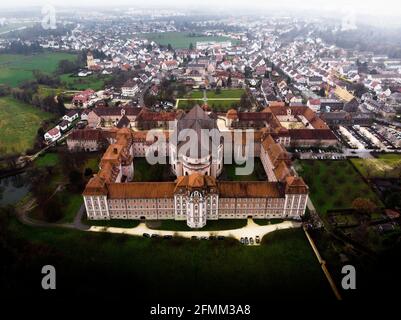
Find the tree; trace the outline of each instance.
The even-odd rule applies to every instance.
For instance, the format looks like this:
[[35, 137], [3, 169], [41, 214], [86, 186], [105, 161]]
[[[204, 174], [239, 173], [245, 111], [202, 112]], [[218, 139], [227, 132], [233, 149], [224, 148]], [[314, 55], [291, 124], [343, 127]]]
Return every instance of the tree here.
[[192, 42], [191, 42], [189, 46], [189, 50], [191, 50], [191, 52], [194, 48], [194, 46]]
[[368, 215], [373, 214], [377, 207], [376, 204], [371, 201], [371, 200], [364, 198], [356, 198], [352, 203], [352, 208], [358, 212], [362, 214]]

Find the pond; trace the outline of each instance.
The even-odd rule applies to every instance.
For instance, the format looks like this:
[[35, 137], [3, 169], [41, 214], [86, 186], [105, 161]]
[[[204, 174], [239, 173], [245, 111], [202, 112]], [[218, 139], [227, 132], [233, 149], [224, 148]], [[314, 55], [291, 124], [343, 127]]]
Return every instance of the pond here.
[[25, 196], [29, 192], [30, 186], [29, 179], [25, 173], [21, 173], [13, 176], [8, 177], [0, 179], [0, 206], [12, 205], [15, 204]]

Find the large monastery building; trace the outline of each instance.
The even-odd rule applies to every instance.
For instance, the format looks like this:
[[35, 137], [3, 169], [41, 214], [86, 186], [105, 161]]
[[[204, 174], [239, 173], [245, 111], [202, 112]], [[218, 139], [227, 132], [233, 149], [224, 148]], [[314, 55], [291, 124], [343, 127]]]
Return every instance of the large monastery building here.
[[[95, 114], [105, 114], [116, 123], [112, 128], [78, 130], [72, 133], [67, 142], [70, 150], [93, 150], [105, 145], [105, 141], [109, 144], [101, 160], [99, 173], [90, 179], [83, 193], [88, 219], [144, 219], [149, 220], [172, 219], [186, 221], [187, 225], [193, 228], [200, 228], [206, 225], [208, 220], [225, 219], [241, 219], [249, 217], [256, 219], [283, 218], [300, 219], [305, 212], [308, 196], [308, 188], [302, 179], [293, 172], [289, 155], [284, 148], [299, 140], [303, 144], [314, 144], [316, 140], [326, 145], [336, 144], [336, 139], [327, 126], [313, 111], [306, 107], [289, 108], [285, 107], [270, 107], [259, 113], [239, 113], [232, 109], [226, 114], [215, 114], [195, 105], [188, 113], [180, 112], [162, 115], [148, 111], [124, 111], [120, 108], [120, 118], [103, 111]], [[233, 153], [238, 152], [260, 158], [267, 177], [267, 181], [223, 181], [219, 178], [224, 164], [224, 149], [232, 147]], [[167, 156], [169, 169], [177, 176], [174, 182], [132, 182], [135, 174], [135, 158], [144, 157], [150, 152], [154, 153], [157, 145], [157, 151]], [[204, 136], [203, 129], [213, 130], [214, 134], [225, 133], [233, 134], [233, 129], [254, 129], [252, 137], [252, 144], [248, 144], [243, 131], [241, 141], [233, 140], [229, 142], [209, 136]], [[164, 137], [163, 142], [146, 140], [147, 131], [137, 129], [144, 125], [136, 123], [135, 115], [142, 113], [147, 122], [145, 126], [148, 130], [156, 127]], [[198, 138], [195, 142], [195, 153], [182, 149], [186, 141], [181, 141], [176, 137], [190, 130], [196, 133]], [[126, 115], [131, 117], [128, 125], [119, 129], [116, 125]], [[316, 131], [316, 133], [304, 133], [308, 131]], [[103, 121], [99, 119], [92, 123]]]

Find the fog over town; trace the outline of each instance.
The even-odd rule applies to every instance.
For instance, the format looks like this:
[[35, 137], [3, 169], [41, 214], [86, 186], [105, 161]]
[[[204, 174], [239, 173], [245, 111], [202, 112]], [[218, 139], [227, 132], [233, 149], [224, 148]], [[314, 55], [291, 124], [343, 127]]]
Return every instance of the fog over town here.
[[[378, 307], [388, 306], [400, 287], [401, 217], [401, 4], [397, 0], [277, 1], [203, 0], [139, 1], [117, 0], [60, 1], [18, 0], [0, 3], [0, 254], [2, 261], [0, 284], [15, 301], [30, 301], [35, 297], [51, 299], [80, 299], [89, 307], [91, 298], [112, 303], [125, 299], [140, 304], [135, 311], [162, 319], [166, 315], [252, 315], [276, 308], [272, 301], [305, 302], [302, 308], [312, 314], [315, 301], [367, 301], [373, 298]], [[175, 303], [209, 301], [240, 301], [231, 305], [205, 305], [198, 309], [159, 304], [166, 297]]]

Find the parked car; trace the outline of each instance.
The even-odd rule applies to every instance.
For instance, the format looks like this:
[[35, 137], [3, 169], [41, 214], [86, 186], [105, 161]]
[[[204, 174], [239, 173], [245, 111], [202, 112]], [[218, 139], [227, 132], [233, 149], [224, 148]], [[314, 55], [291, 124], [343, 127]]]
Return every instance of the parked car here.
[[171, 235], [164, 235], [163, 237], [164, 239], [168, 239], [169, 240], [173, 238], [173, 236]]
[[210, 235], [209, 240], [216, 240], [216, 236], [211, 236]]
[[153, 234], [152, 233], [151, 238], [158, 238], [161, 237], [157, 234]]
[[217, 239], [220, 240], [224, 240], [225, 238], [225, 236], [218, 236]]
[[257, 235], [255, 238], [255, 241], [258, 245], [260, 242], [260, 237]]
[[148, 238], [150, 238], [150, 235], [147, 233], [143, 233], [143, 237]]
[[254, 241], [252, 237], [249, 238], [249, 242], [252, 246], [254, 243]]
[[245, 240], [242, 236], [240, 239], [240, 243], [243, 244], [245, 244]]
[[192, 235], [191, 240], [198, 240], [198, 237], [197, 236], [193, 236]]
[[209, 240], [208, 237], [204, 236], [203, 237], [202, 235], [201, 240]]
[[245, 237], [245, 244], [248, 245], [249, 243], [249, 241], [247, 237]]

